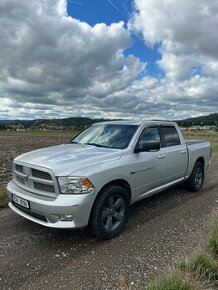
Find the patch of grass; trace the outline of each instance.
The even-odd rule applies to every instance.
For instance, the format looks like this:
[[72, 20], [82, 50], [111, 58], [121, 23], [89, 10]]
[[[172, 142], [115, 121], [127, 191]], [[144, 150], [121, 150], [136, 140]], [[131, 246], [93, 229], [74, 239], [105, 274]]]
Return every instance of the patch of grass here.
[[164, 278], [158, 282], [151, 283], [148, 287], [147, 289], [150, 290], [194, 290], [193, 286], [188, 282], [185, 281], [179, 277], [175, 276], [170, 276], [165, 278]]
[[218, 143], [212, 143], [212, 152], [214, 153], [218, 153]]
[[189, 263], [190, 269], [201, 275], [205, 280], [210, 279], [208, 280], [213, 280], [218, 279], [218, 266], [217, 262], [213, 257], [203, 251], [198, 253], [191, 258]]
[[0, 208], [2, 208], [7, 207], [8, 203], [7, 193], [6, 192], [6, 188], [0, 188]]
[[178, 269], [184, 271], [189, 268], [189, 262], [187, 258], [185, 259], [180, 261], [175, 264], [176, 269]]
[[210, 141], [212, 146], [212, 152], [214, 153], [218, 153], [218, 132], [214, 131], [207, 130], [205, 131], [183, 131], [183, 136], [184, 134], [185, 139], [201, 139]]
[[215, 221], [211, 224], [210, 229], [210, 235], [208, 244], [209, 248], [214, 255], [218, 255], [218, 221]]

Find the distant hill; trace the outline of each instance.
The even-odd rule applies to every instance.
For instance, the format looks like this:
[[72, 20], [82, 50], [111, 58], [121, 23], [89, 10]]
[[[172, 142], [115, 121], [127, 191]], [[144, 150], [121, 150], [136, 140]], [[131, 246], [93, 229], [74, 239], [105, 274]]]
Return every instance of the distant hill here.
[[[47, 124], [52, 126], [67, 127], [72, 127], [87, 126], [92, 124], [96, 122], [101, 122], [106, 120], [102, 119], [94, 119], [83, 117], [69, 117], [71, 118], [55, 119], [41, 119], [29, 121], [22, 121], [22, 123], [27, 123], [30, 125], [43, 124]], [[19, 123], [21, 123], [20, 121]]]
[[187, 119], [183, 120], [176, 121], [179, 125], [184, 127], [199, 126], [218, 126], [218, 115], [217, 113], [213, 113], [215, 114], [212, 114], [205, 116], [198, 117], [192, 118]]
[[[0, 120], [0, 129], [14, 128], [18, 127], [23, 128], [46, 128], [46, 127], [55, 129], [62, 128], [62, 129], [67, 128], [76, 128], [81, 129], [90, 125], [97, 122], [107, 121], [109, 119], [94, 119], [82, 117], [69, 117], [71, 118], [55, 119], [47, 119], [25, 120]], [[209, 115], [181, 120], [175, 120], [179, 125], [184, 127], [199, 126], [218, 126], [218, 114], [214, 113]]]
[[61, 129], [70, 128], [75, 128], [82, 129], [94, 123], [105, 121], [108, 121], [105, 119], [94, 119], [83, 117], [69, 117], [71, 118], [55, 119], [45, 119], [25, 120], [0, 120], [0, 129], [15, 128], [36, 128], [34, 129], [41, 128], [47, 128], [54, 129], [63, 128]]

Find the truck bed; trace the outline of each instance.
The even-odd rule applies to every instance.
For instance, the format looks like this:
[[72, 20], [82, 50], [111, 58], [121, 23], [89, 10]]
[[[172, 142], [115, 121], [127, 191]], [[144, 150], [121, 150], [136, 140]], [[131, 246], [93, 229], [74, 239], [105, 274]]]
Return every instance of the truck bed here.
[[206, 142], [208, 141], [205, 140], [185, 140], [186, 145], [192, 145], [201, 143]]

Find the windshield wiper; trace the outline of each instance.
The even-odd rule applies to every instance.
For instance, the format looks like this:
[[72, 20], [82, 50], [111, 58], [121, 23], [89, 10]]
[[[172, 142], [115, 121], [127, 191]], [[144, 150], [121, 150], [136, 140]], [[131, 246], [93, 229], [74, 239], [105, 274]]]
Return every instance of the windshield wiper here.
[[71, 144], [81, 144], [79, 142], [73, 141], [68, 142]]
[[83, 145], [92, 145], [98, 147], [111, 148], [108, 146], [95, 143], [87, 142], [89, 143], [83, 143]]

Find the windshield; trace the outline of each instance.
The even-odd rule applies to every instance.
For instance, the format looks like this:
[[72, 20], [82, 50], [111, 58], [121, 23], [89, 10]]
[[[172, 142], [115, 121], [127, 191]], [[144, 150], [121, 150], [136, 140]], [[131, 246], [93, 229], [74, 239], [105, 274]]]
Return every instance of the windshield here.
[[137, 125], [113, 124], [95, 124], [85, 130], [70, 141], [70, 143], [74, 143], [92, 145], [100, 147], [105, 147], [117, 149], [122, 149], [126, 148], [129, 144], [135, 132], [138, 127]]

